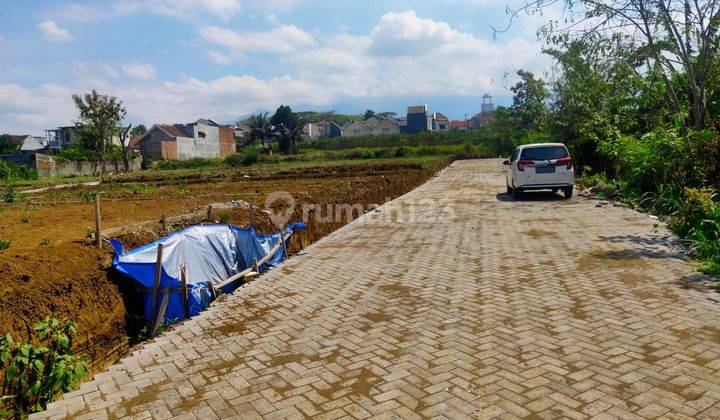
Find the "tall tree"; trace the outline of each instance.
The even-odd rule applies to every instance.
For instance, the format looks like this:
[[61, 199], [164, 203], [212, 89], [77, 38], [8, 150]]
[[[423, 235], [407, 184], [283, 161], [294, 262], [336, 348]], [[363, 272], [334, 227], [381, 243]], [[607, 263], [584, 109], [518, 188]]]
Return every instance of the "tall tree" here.
[[15, 153], [19, 152], [22, 145], [22, 140], [17, 140], [12, 136], [8, 134], [2, 134], [0, 137], [0, 153]]
[[120, 127], [118, 133], [122, 149], [122, 154], [125, 171], [130, 171], [129, 156], [129, 145], [128, 134], [132, 132], [132, 123], [126, 127]]
[[546, 110], [545, 101], [549, 98], [549, 93], [543, 81], [535, 78], [533, 73], [521, 69], [517, 73], [521, 80], [516, 83], [511, 89], [514, 94], [512, 107], [514, 115], [519, 121], [522, 129], [527, 129], [536, 128], [540, 123], [541, 119], [545, 114]]
[[302, 124], [297, 116], [289, 106], [281, 105], [276, 111], [270, 120], [275, 132], [280, 140], [280, 145], [282, 153], [296, 153], [296, 145], [298, 138], [293, 135], [297, 130], [302, 130]]
[[365, 120], [369, 119], [375, 116], [376, 114], [376, 112], [370, 109], [369, 109], [365, 111], [363, 118]]
[[529, 0], [524, 6], [510, 12], [513, 17], [523, 11], [531, 13], [542, 12], [545, 8], [559, 3], [564, 4], [563, 23], [554, 20], [542, 27], [539, 33], [554, 41], [563, 36], [590, 41], [599, 41], [614, 36], [621, 35], [637, 45], [637, 50], [645, 55], [645, 72], [658, 74], [663, 85], [663, 96], [676, 122], [687, 140], [687, 123], [700, 131], [710, 123], [709, 97], [712, 93], [708, 83], [718, 71], [717, 58], [720, 41], [720, 0], [563, 0], [559, 1]]
[[93, 88], [92, 92], [82, 96], [72, 95], [73, 100], [80, 113], [76, 126], [83, 146], [93, 153], [96, 159], [96, 173], [102, 161], [104, 170], [104, 164], [108, 150], [112, 144], [112, 139], [118, 132], [120, 123], [127, 113], [122, 102], [115, 97], [98, 94]]
[[132, 128], [130, 132], [131, 137], [132, 136], [139, 135], [143, 135], [147, 132], [147, 128], [142, 124], [139, 124]]
[[266, 143], [272, 132], [272, 125], [268, 117], [268, 112], [260, 113], [256, 115], [252, 115], [248, 120], [248, 126], [250, 130], [249, 137], [250, 143], [255, 142], [259, 142], [262, 150], [266, 150]]

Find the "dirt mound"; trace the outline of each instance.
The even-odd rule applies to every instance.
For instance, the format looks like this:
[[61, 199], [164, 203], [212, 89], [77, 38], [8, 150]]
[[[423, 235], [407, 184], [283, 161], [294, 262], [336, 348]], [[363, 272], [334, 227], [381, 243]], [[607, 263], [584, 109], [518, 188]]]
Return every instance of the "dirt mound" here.
[[[11, 332], [16, 338], [25, 339], [32, 336], [32, 324], [51, 314], [58, 317], [77, 321], [80, 333], [75, 346], [77, 351], [88, 354], [97, 371], [116, 361], [127, 352], [130, 336], [136, 336], [143, 318], [142, 311], [136, 308], [138, 295], [132, 290], [122, 290], [128, 283], [115, 280], [110, 269], [112, 253], [108, 245], [102, 252], [81, 239], [92, 224], [92, 205], [86, 202], [62, 202], [81, 199], [84, 189], [50, 191], [24, 203], [14, 204], [5, 209], [0, 225], [0, 239], [12, 239], [11, 247], [0, 252], [0, 333]], [[440, 160], [436, 165], [428, 168], [415, 164], [323, 166], [319, 169], [302, 168], [283, 174], [266, 174], [263, 179], [236, 181], [216, 180], [194, 185], [151, 187], [145, 184], [140, 192], [124, 186], [106, 185], [99, 187], [103, 195], [103, 220], [106, 227], [127, 225], [137, 221], [157, 220], [163, 215], [171, 216], [184, 213], [219, 200], [203, 194], [216, 194], [226, 199], [250, 201], [261, 210], [268, 193], [274, 191], [290, 191], [298, 205], [290, 221], [301, 221], [303, 215], [301, 204], [315, 204], [322, 208], [338, 204], [362, 205], [379, 204], [403, 194], [420, 185], [448, 162]], [[314, 217], [307, 221], [308, 229], [292, 239], [288, 251], [292, 253], [314, 242], [346, 223], [346, 218], [317, 221]], [[188, 224], [168, 225], [163, 231], [160, 222], [124, 234], [118, 238], [129, 249], [151, 242], [168, 233]], [[249, 218], [247, 209], [239, 207], [225, 210], [214, 209], [213, 219], [246, 227]], [[254, 225], [260, 233], [272, 233], [278, 230], [260, 210], [254, 214]]]
[[107, 269], [110, 264], [112, 254], [108, 248], [102, 251], [84, 243], [69, 243], [61, 245], [39, 247], [35, 250], [21, 251], [4, 250], [0, 259], [0, 332], [12, 332], [16, 339], [27, 339], [34, 336], [31, 326], [51, 313], [59, 318], [75, 320], [78, 324], [79, 334], [74, 345], [77, 351], [88, 354], [92, 360], [114, 360], [113, 355], [125, 353], [127, 346], [125, 313], [125, 303], [117, 286], [109, 279]]

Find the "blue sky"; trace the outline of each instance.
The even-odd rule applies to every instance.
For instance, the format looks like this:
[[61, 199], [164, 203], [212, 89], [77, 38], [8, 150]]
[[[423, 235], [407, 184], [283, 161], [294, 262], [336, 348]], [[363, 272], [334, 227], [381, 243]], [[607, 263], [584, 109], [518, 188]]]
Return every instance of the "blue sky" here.
[[77, 115], [69, 95], [93, 90], [120, 97], [128, 109], [128, 121], [145, 124], [190, 121], [203, 117], [225, 122], [259, 110], [274, 110], [279, 104], [289, 104], [296, 110], [337, 110], [344, 113], [359, 113], [367, 108], [403, 113], [407, 105], [427, 103], [431, 109], [457, 119], [478, 111], [483, 93], [493, 94], [499, 104], [508, 103], [510, 95], [502, 76], [522, 67], [541, 73], [548, 64], [534, 33], [546, 17], [525, 16], [515, 22], [511, 30], [494, 39], [490, 26], [507, 23], [504, 1], [484, 0], [385, 1], [305, 0], [156, 0], [22, 1], [0, 0], [0, 58], [0, 132], [42, 134], [44, 129], [71, 123]]

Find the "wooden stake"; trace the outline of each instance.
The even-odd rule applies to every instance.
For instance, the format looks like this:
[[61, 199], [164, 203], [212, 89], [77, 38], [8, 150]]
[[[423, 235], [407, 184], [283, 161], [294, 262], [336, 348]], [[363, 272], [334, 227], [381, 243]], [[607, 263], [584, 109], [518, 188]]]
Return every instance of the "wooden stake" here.
[[207, 215], [207, 220], [210, 222], [212, 222], [212, 206], [208, 206]]
[[284, 259], [288, 257], [286, 245], [284, 235], [284, 226], [280, 233], [280, 238], [282, 246], [283, 253], [283, 257]]
[[184, 313], [186, 319], [190, 319], [189, 308], [189, 303], [188, 288], [186, 276], [186, 269], [184, 263], [181, 267], [181, 271], [182, 293]]
[[97, 246], [100, 250], [102, 247], [101, 219], [100, 206], [99, 194], [96, 192], [94, 199], [95, 228]]
[[258, 264], [257, 258], [253, 258], [253, 269], [255, 272], [259, 274], [260, 272]]
[[170, 290], [170, 286], [163, 291], [163, 296], [161, 304], [159, 309], [158, 314], [154, 323], [151, 334], [151, 337], [155, 337], [164, 321], [165, 313], [168, 305]]
[[214, 301], [215, 300], [217, 299], [217, 291], [212, 283], [208, 282], [208, 284], [210, 288], [211, 295]]
[[161, 213], [161, 217], [160, 222], [162, 231], [165, 232], [167, 231], [166, 225], [166, 221], [165, 214], [163, 213]]
[[152, 308], [151, 312], [152, 320], [151, 327], [156, 324], [157, 316], [157, 300], [160, 286], [161, 282], [162, 268], [163, 244], [159, 243], [157, 249], [157, 254], [155, 275], [155, 279], [153, 291], [153, 298], [151, 308]]

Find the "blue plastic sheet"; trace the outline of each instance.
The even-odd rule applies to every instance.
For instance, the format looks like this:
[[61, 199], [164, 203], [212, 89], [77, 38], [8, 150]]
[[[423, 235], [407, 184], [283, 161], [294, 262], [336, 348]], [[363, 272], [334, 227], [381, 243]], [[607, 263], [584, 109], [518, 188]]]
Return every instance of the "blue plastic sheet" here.
[[[154, 318], [152, 311], [152, 302], [157, 256], [158, 244], [163, 243], [163, 253], [160, 290], [182, 288], [181, 265], [185, 265], [187, 283], [189, 291], [189, 314], [194, 317], [207, 307], [213, 299], [209, 284], [218, 285], [234, 275], [252, 266], [253, 259], [262, 260], [281, 240], [280, 233], [268, 235], [258, 235], [253, 228], [242, 228], [231, 225], [212, 224], [192, 226], [173, 233], [157, 241], [126, 252], [120, 242], [114, 239], [110, 240], [115, 252], [113, 263], [114, 269], [138, 285], [143, 298], [145, 318], [151, 323]], [[171, 323], [184, 318], [184, 309], [181, 293], [170, 293], [165, 314], [165, 323]], [[259, 268], [261, 272], [280, 263], [284, 258], [284, 247], [280, 247], [268, 261]], [[286, 227], [285, 236], [294, 230], [305, 229], [304, 223], [296, 223]], [[221, 292], [230, 293], [239, 284], [235, 283], [221, 287]], [[160, 308], [162, 292], [158, 296], [157, 308]]]

